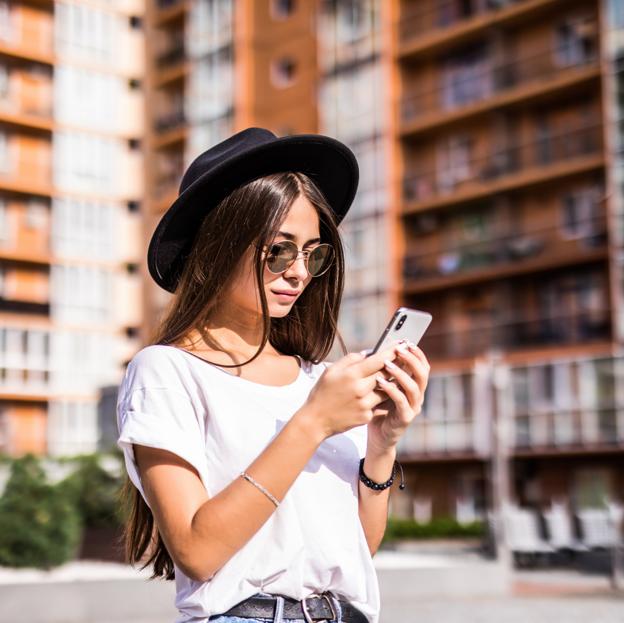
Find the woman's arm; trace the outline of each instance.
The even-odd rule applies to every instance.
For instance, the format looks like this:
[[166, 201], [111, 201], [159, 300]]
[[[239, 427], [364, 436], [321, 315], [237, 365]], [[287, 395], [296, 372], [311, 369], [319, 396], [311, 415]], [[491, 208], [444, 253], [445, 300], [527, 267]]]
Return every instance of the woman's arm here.
[[[383, 538], [387, 524], [388, 506], [390, 488], [378, 491], [368, 487], [359, 480], [359, 516], [366, 538], [371, 555], [375, 554]], [[366, 454], [363, 467], [365, 474], [372, 480], [376, 482], [385, 482], [391, 475], [396, 455], [396, 447], [384, 451], [378, 452], [369, 449]]]
[[[188, 577], [200, 581], [207, 581], [256, 533], [275, 511], [275, 505], [257, 487], [240, 477], [236, 479], [214, 497], [209, 498], [196, 470], [178, 456], [165, 450], [134, 444], [134, 450], [145, 494], [168, 552], [174, 561]], [[290, 487], [309, 461], [324, 438], [304, 405], [287, 423], [275, 438], [245, 471], [279, 500], [283, 499]]]

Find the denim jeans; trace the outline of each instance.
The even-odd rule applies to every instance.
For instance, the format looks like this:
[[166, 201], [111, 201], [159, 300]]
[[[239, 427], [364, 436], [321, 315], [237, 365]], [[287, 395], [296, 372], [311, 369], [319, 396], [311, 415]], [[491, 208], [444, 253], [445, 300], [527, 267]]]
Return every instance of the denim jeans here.
[[[274, 617], [267, 618], [243, 617], [227, 615], [214, 615], [209, 618], [210, 623], [307, 623], [304, 618], [298, 619], [288, 619], [282, 618], [283, 602], [283, 597], [277, 596], [277, 602]], [[338, 619], [327, 619], [328, 623], [342, 623], [341, 610], [338, 600], [334, 598], [333, 603]], [[320, 619], [314, 623], [323, 623]], [[262, 595], [268, 595], [268, 593], [258, 593]]]

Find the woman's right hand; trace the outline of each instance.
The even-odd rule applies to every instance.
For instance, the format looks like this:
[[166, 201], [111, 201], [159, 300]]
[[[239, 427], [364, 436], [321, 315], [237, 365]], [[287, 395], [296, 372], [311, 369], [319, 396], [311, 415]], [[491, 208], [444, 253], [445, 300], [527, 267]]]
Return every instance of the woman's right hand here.
[[395, 360], [398, 341], [391, 346], [368, 357], [361, 353], [350, 353], [335, 362], [325, 370], [311, 391], [306, 402], [297, 414], [300, 418], [309, 418], [308, 423], [323, 439], [348, 430], [359, 425], [368, 424], [373, 417], [373, 411], [376, 406], [387, 399], [387, 395], [378, 388], [377, 376], [383, 373], [385, 360]]

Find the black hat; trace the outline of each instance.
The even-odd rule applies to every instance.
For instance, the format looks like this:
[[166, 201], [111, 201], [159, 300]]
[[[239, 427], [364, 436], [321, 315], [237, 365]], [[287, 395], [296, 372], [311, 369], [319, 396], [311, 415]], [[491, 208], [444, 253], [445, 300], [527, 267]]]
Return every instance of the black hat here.
[[201, 223], [206, 214], [235, 189], [258, 178], [277, 172], [298, 171], [310, 176], [320, 189], [336, 215], [337, 223], [342, 220], [350, 207], [358, 187], [359, 171], [357, 161], [352, 151], [342, 143], [330, 137], [316, 134], [291, 135], [279, 138], [267, 129], [251, 127], [237, 133], [200, 154], [189, 166], [183, 176], [179, 190], [179, 195], [160, 220], [149, 243], [147, 259], [149, 272], [158, 285], [170, 292], [174, 292], [185, 261]]

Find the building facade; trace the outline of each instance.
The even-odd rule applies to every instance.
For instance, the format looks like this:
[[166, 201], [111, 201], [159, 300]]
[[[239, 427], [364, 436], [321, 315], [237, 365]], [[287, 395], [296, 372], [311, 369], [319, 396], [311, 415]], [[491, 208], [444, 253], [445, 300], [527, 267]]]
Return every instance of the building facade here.
[[0, 5], [0, 291], [0, 451], [17, 455], [25, 452], [67, 454], [94, 451], [98, 440], [97, 407], [100, 386], [118, 382], [124, 364], [138, 346], [138, 331], [143, 319], [141, 284], [138, 265], [142, 243], [140, 203], [143, 192], [142, 171], [143, 98], [141, 84], [143, 65], [142, 0], [120, 0], [114, 3], [73, 1], [41, 2], [1, 0]]
[[621, 10], [619, 2], [538, 0], [484, 1], [395, 1], [396, 36], [392, 38], [396, 62], [393, 136], [404, 253], [400, 278], [403, 285], [398, 302], [432, 312], [434, 320], [421, 345], [434, 364], [423, 413], [403, 441], [400, 452], [409, 466], [409, 496], [393, 498], [396, 513], [426, 518], [443, 515], [467, 521], [482, 518], [492, 503], [492, 456], [504, 446], [510, 458], [511, 498], [518, 504], [542, 508], [561, 501], [576, 506], [596, 506], [624, 498], [624, 425], [622, 329], [622, 182], [618, 155], [621, 127], [620, 72]]

